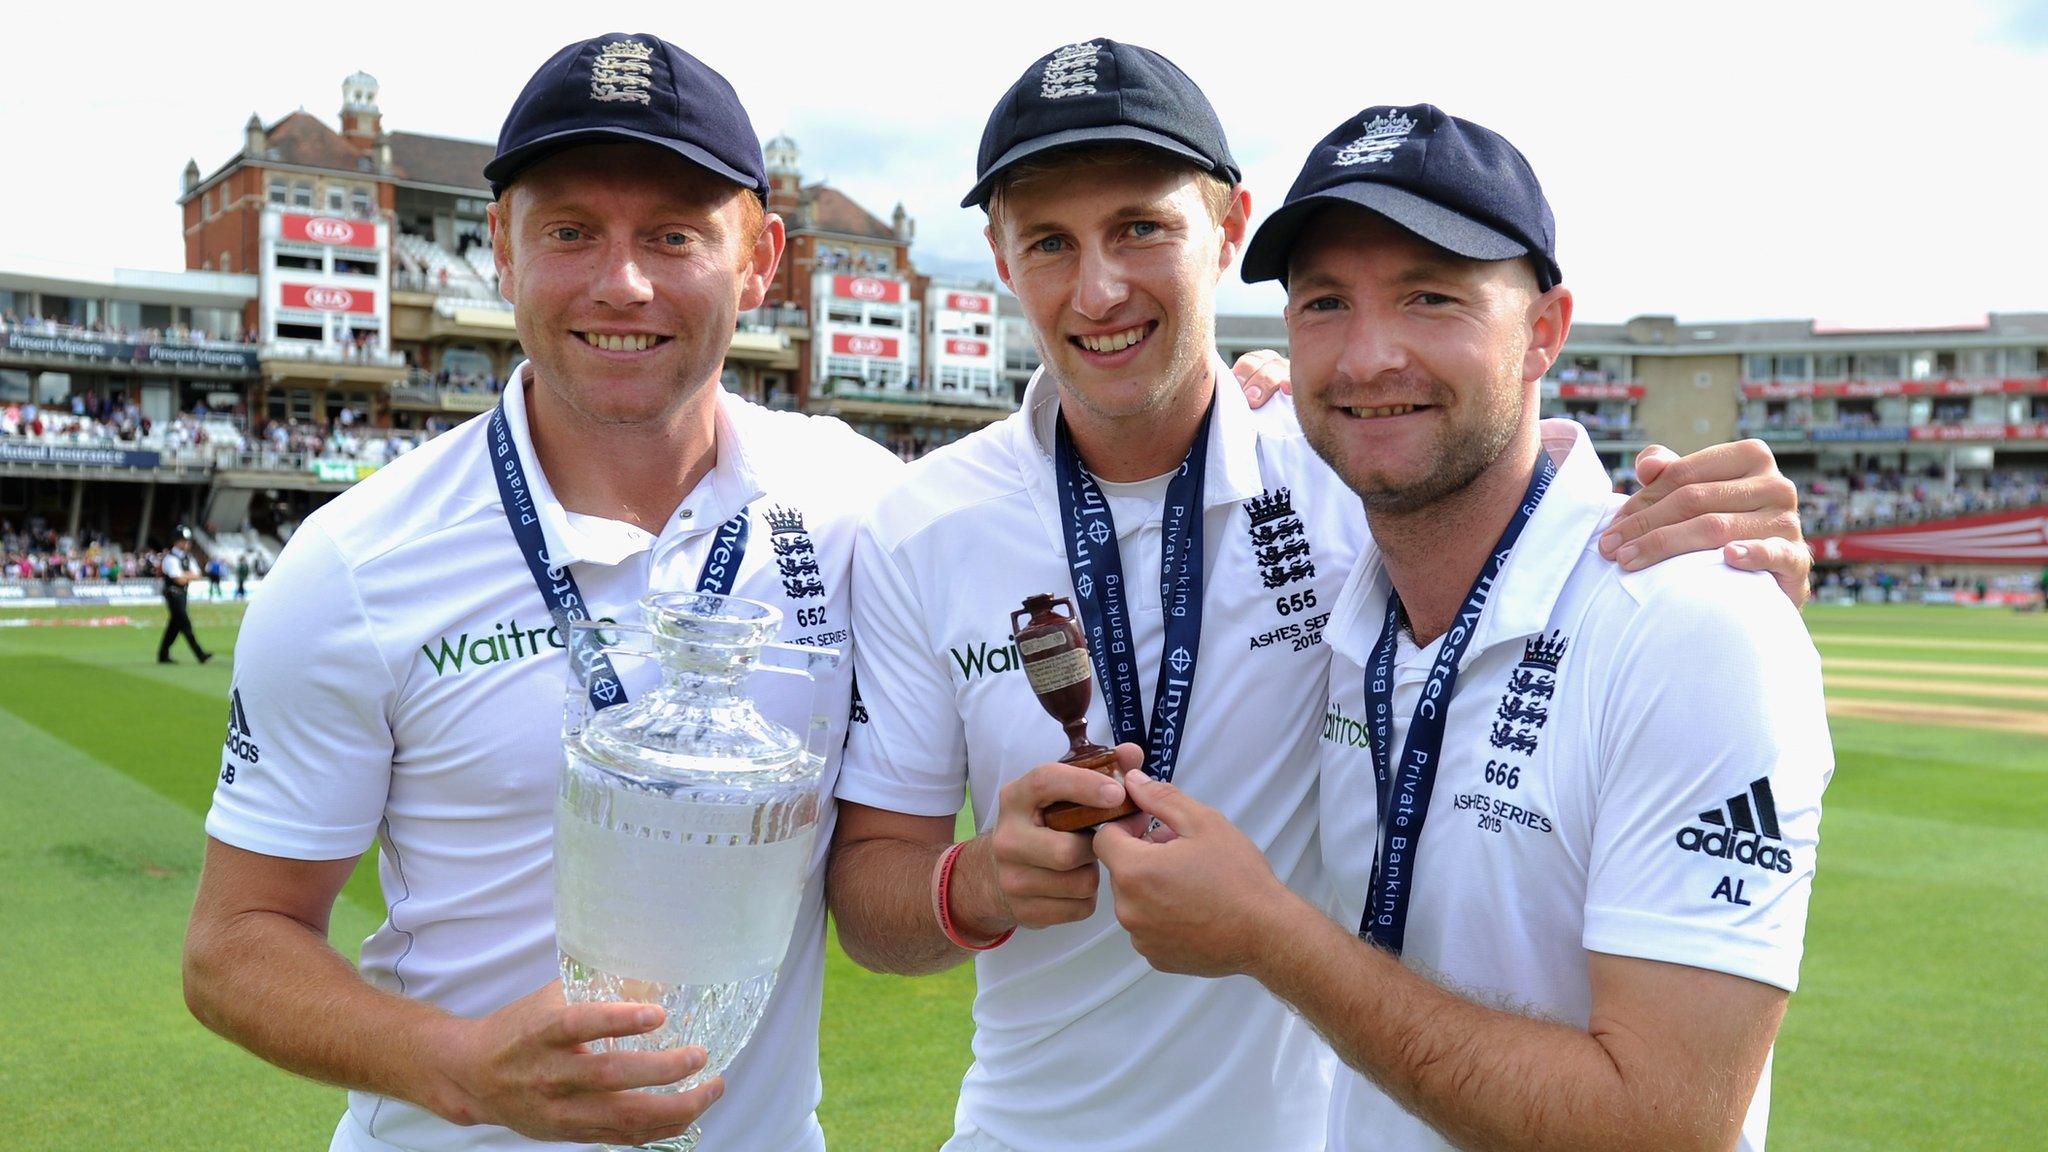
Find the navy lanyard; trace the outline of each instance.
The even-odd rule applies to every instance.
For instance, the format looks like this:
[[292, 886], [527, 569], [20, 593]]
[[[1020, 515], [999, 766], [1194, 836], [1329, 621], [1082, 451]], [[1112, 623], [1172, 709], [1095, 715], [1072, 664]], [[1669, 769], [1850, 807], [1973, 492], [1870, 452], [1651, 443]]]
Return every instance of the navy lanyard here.
[[[552, 619], [572, 641], [571, 657], [588, 692], [594, 711], [626, 701], [621, 681], [595, 635], [567, 628], [570, 622], [590, 619], [590, 610], [567, 564], [556, 565], [549, 556], [530, 489], [501, 404], [492, 411], [489, 431], [492, 468], [507, 520]], [[697, 584], [698, 592], [730, 593], [749, 539], [749, 520], [744, 510], [720, 527]]]
[[1145, 747], [1145, 770], [1157, 780], [1173, 779], [1198, 655], [1203, 604], [1203, 496], [1209, 431], [1214, 412], [1214, 397], [1188, 453], [1168, 485], [1162, 517], [1161, 604], [1166, 626], [1148, 740], [1135, 664], [1136, 649], [1113, 518], [1105, 497], [1080, 461], [1063, 416], [1056, 427], [1055, 462], [1070, 573], [1115, 740]]
[[749, 520], [747, 510], [743, 508], [737, 515], [720, 526], [700, 573], [696, 588], [699, 593], [731, 594], [749, 539]]
[[594, 634], [567, 627], [572, 622], [590, 619], [590, 611], [567, 564], [556, 565], [549, 557], [530, 488], [511, 437], [502, 404], [493, 410], [490, 426], [490, 454], [503, 508], [516, 540], [551, 616], [571, 643], [570, 655], [595, 711], [623, 701], [625, 696], [620, 680]]
[[1556, 476], [1556, 466], [1545, 452], [1511, 520], [1488, 557], [1442, 643], [1411, 719], [1397, 774], [1390, 769], [1393, 665], [1403, 608], [1398, 593], [1390, 590], [1385, 624], [1364, 682], [1379, 815], [1379, 835], [1360, 935], [1398, 955], [1402, 950], [1409, 904], [1415, 886], [1415, 862], [1430, 803], [1460, 661], [1477, 627], [1493, 586], [1521, 534]]

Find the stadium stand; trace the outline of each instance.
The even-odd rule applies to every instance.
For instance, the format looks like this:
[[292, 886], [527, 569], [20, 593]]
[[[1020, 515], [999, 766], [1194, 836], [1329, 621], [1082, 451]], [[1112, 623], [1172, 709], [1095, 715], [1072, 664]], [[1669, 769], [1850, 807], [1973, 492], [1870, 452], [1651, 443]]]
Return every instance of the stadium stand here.
[[2048, 503], [2048, 475], [2038, 469], [2000, 469], [1948, 479], [1937, 464], [1917, 474], [1890, 468], [1839, 469], [1811, 476], [1792, 476], [1802, 489], [1802, 517], [1807, 534], [1813, 535], [1917, 523]]

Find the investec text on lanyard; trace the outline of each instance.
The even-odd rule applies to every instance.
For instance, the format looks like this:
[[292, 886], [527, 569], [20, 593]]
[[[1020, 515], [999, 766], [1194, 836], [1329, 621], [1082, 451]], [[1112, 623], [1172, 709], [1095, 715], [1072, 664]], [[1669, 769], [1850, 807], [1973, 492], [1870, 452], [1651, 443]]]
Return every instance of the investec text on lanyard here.
[[1089, 649], [1117, 743], [1130, 742], [1145, 748], [1144, 769], [1157, 780], [1172, 780], [1199, 650], [1203, 587], [1203, 494], [1209, 434], [1215, 408], [1214, 396], [1183, 464], [1169, 482], [1163, 511], [1160, 591], [1165, 633], [1149, 731], [1141, 715], [1142, 701], [1135, 668], [1136, 649], [1112, 513], [1098, 486], [1081, 463], [1062, 416], [1056, 427], [1055, 463], [1069, 565], [1078, 604], [1088, 635]]
[[[530, 490], [501, 403], [492, 413], [489, 431], [489, 456], [506, 517], [551, 616], [566, 635], [574, 636], [567, 624], [590, 618], [589, 608], [568, 566], [551, 564]], [[733, 587], [749, 535], [748, 513], [744, 509], [720, 527], [699, 578], [696, 591], [728, 595]], [[593, 710], [625, 702], [624, 689], [608, 657], [588, 635], [580, 650], [569, 653], [586, 685]]]
[[1390, 591], [1384, 627], [1364, 681], [1379, 814], [1379, 835], [1360, 935], [1398, 955], [1402, 951], [1409, 902], [1415, 886], [1415, 862], [1430, 802], [1460, 660], [1476, 629], [1494, 583], [1521, 534], [1556, 475], [1556, 466], [1545, 452], [1514, 515], [1496, 543], [1443, 641], [1411, 720], [1397, 773], [1390, 769], [1393, 665], [1402, 611], [1399, 593]]

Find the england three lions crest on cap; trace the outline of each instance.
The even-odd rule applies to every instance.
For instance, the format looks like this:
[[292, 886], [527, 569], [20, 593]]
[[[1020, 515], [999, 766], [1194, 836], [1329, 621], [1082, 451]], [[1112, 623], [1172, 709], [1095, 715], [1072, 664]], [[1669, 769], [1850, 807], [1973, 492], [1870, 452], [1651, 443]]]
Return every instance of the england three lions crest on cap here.
[[1313, 577], [1316, 571], [1304, 525], [1292, 508], [1290, 488], [1283, 487], [1265, 492], [1243, 504], [1249, 517], [1248, 530], [1265, 588], [1278, 589], [1297, 581]]
[[826, 594], [812, 540], [805, 527], [801, 512], [795, 509], [776, 507], [767, 512], [766, 518], [771, 530], [771, 541], [785, 593], [791, 599], [824, 598]]
[[651, 103], [652, 65], [653, 47], [636, 41], [626, 40], [604, 44], [592, 65], [590, 94], [592, 99], [601, 102], [628, 102]]
[[1547, 636], [1539, 635], [1526, 642], [1524, 659], [1512, 671], [1491, 729], [1490, 742], [1494, 748], [1524, 755], [1532, 754], [1537, 750], [1539, 736], [1549, 716], [1559, 665], [1569, 647], [1569, 638], [1554, 630]]
[[1390, 162], [1396, 149], [1405, 142], [1417, 123], [1413, 118], [1397, 111], [1389, 115], [1376, 116], [1364, 124], [1364, 134], [1340, 150], [1335, 161], [1338, 166], [1353, 166], [1363, 164]]
[[1041, 78], [1040, 96], [1049, 100], [1096, 93], [1094, 82], [1099, 78], [1097, 68], [1100, 45], [1093, 42], [1083, 42], [1063, 47], [1055, 51], [1046, 65]]

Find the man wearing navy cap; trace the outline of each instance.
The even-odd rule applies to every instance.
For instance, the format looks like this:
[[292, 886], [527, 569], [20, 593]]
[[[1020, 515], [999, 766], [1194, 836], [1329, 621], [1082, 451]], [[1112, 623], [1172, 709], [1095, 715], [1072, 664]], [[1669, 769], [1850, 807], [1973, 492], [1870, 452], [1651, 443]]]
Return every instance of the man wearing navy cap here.
[[[843, 810], [828, 883], [842, 943], [856, 960], [880, 970], [925, 973], [977, 957], [975, 1061], [964, 1082], [950, 1152], [1195, 1148], [1322, 1149], [1328, 1052], [1297, 1016], [1250, 980], [1207, 982], [1150, 970], [1097, 892], [1099, 872], [1088, 835], [1047, 828], [1041, 811], [1054, 802], [1111, 805], [1123, 797], [1117, 782], [1051, 759], [1066, 743], [1019, 665], [1031, 652], [1009, 642], [1012, 611], [1034, 593], [1069, 597], [1093, 658], [1068, 674], [1091, 681], [1091, 735], [1225, 812], [1288, 888], [1314, 900], [1326, 887], [1315, 845], [1317, 736], [1324, 726], [1328, 612], [1364, 540], [1363, 515], [1341, 479], [1314, 456], [1285, 401], [1252, 411], [1214, 352], [1214, 287], [1244, 243], [1250, 204], [1215, 112], [1191, 80], [1157, 53], [1100, 38], [1065, 46], [1037, 60], [998, 103], [983, 137], [968, 205], [986, 207], [997, 272], [1019, 299], [1044, 362], [1015, 416], [915, 463], [864, 524], [856, 557], [855, 616], [865, 721], [854, 724], [838, 791]], [[965, 793], [981, 834], [955, 844], [952, 829]]]
[[1327, 135], [1246, 252], [1244, 278], [1284, 282], [1297, 410], [1309, 440], [1362, 502], [1372, 539], [1331, 609], [1329, 703], [1321, 726], [1320, 849], [1334, 892], [1330, 915], [1291, 892], [1236, 820], [1179, 785], [1129, 778], [1129, 795], [1173, 833], [1143, 841], [1111, 826], [1095, 840], [1134, 946], [1163, 972], [1255, 978], [1326, 1036], [1344, 1062], [1329, 1105], [1328, 1148], [1763, 1149], [1772, 1044], [1798, 971], [1824, 788], [1833, 770], [1817, 656], [1792, 607], [1765, 578], [1696, 554], [1632, 573], [1601, 557], [1594, 543], [1619, 500], [1583, 431], [1537, 420], [1538, 384], [1565, 344], [1574, 307], [1556, 256], [1552, 214], [1527, 160], [1498, 134], [1423, 105], [1368, 108]]
[[[765, 169], [758, 140], [731, 86], [711, 68], [654, 36], [611, 34], [568, 46], [539, 69], [508, 117], [487, 175], [498, 198], [489, 212], [496, 265], [528, 359], [506, 385], [501, 406], [383, 469], [307, 519], [264, 584], [244, 623], [205, 866], [185, 954], [187, 998], [202, 1021], [283, 1068], [352, 1090], [332, 1147], [353, 1152], [524, 1150], [552, 1140], [636, 1144], [673, 1137], [703, 1112], [703, 1152], [818, 1152], [816, 1044], [824, 943], [821, 837], [778, 984], [753, 1039], [721, 1080], [673, 1095], [631, 1089], [676, 1083], [702, 1066], [702, 1051], [594, 1053], [585, 1042], [652, 1031], [663, 1013], [645, 1004], [565, 1005], [556, 969], [550, 837], [560, 764], [566, 621], [590, 615], [626, 618], [646, 592], [695, 589], [760, 599], [782, 610], [781, 640], [843, 648], [854, 518], [900, 463], [838, 422], [768, 411], [722, 390], [719, 379], [738, 313], [759, 305], [783, 247], [782, 221], [764, 211]], [[362, 947], [361, 975], [325, 943], [329, 911], [360, 856], [375, 841], [387, 917]], [[821, 683], [821, 709], [843, 717], [851, 693], [850, 666]], [[786, 550], [811, 558], [804, 580], [782, 578]], [[831, 762], [820, 795], [830, 825]]]

